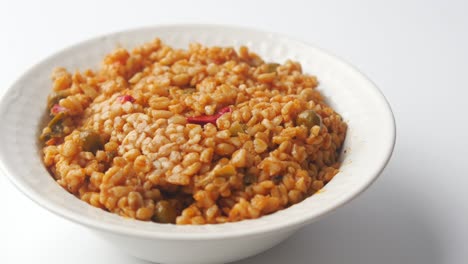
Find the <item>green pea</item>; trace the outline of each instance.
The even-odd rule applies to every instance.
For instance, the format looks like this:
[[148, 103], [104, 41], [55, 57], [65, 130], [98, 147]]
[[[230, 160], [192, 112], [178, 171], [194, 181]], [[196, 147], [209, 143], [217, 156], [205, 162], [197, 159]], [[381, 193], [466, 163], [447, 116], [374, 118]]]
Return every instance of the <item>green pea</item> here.
[[313, 127], [314, 126], [321, 126], [322, 122], [321, 118], [315, 111], [311, 110], [305, 110], [298, 115], [296, 119], [296, 126], [300, 126], [303, 125], [307, 127], [309, 129]]
[[82, 140], [82, 149], [85, 151], [91, 152], [95, 154], [97, 151], [103, 149], [104, 145], [104, 141], [99, 133], [92, 131], [88, 130], [80, 133], [80, 136]]
[[172, 223], [174, 224], [176, 220], [177, 214], [176, 209], [167, 201], [164, 200], [160, 201], [156, 204], [153, 217], [153, 221], [160, 223]]

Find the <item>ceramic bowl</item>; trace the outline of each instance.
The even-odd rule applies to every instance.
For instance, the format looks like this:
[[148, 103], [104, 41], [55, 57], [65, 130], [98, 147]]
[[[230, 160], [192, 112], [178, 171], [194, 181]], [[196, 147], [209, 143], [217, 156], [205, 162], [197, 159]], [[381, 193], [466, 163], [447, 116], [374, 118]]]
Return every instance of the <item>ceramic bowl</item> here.
[[[0, 132], [0, 150], [1, 168], [17, 188], [38, 204], [58, 215], [88, 227], [124, 251], [141, 259], [165, 263], [217, 263], [234, 261], [257, 254], [276, 245], [304, 226], [309, 224], [353, 199], [370, 185], [380, 174], [390, 158], [395, 140], [395, 123], [389, 104], [373, 83], [353, 67], [334, 56], [311, 45], [276, 34], [243, 28], [207, 25], [169, 25], [134, 29], [95, 38], [72, 46], [55, 54], [40, 62], [22, 75], [7, 91], [0, 104], [0, 118], [2, 125]], [[349, 126], [342, 156], [342, 165], [339, 173], [318, 193], [286, 209], [258, 219], [216, 225], [182, 226], [160, 224], [127, 219], [93, 207], [81, 201], [60, 187], [49, 174], [41, 160], [40, 145], [37, 140], [45, 109], [47, 95], [51, 90], [50, 73], [55, 66], [62, 66], [71, 70], [97, 67], [105, 54], [119, 46], [130, 48], [151, 40], [156, 36], [173, 47], [187, 48], [189, 43], [198, 42], [205, 45], [238, 46], [245, 45], [268, 61], [284, 62], [287, 58], [298, 61], [303, 65], [303, 71], [317, 76], [320, 84], [318, 89], [325, 95], [328, 101], [343, 117]]]

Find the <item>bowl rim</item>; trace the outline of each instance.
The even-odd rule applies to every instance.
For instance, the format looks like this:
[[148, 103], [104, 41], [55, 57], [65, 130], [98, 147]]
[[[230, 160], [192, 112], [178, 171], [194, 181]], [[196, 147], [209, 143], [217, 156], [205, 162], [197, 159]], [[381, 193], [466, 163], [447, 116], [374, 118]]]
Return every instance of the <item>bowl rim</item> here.
[[[63, 207], [53, 204], [33, 191], [33, 188], [23, 185], [9, 166], [1, 157], [6, 154], [0, 150], [0, 169], [14, 186], [35, 203], [53, 213], [71, 221], [95, 229], [121, 235], [151, 239], [190, 240], [210, 240], [231, 238], [245, 236], [250, 236], [302, 226], [326, 215], [354, 199], [370, 186], [382, 172], [388, 163], [392, 155], [396, 140], [396, 122], [390, 104], [375, 84], [354, 66], [337, 56], [317, 46], [282, 33], [276, 33], [243, 26], [219, 24], [201, 24], [171, 23], [129, 28], [123, 30], [106, 33], [83, 40], [52, 53], [31, 66], [18, 77], [6, 90], [0, 100], [0, 112], [5, 111], [6, 99], [23, 77], [28, 75], [43, 62], [63, 53], [105, 37], [110, 37], [142, 30], [155, 30], [180, 28], [215, 29], [239, 30], [266, 35], [279, 39], [283, 39], [307, 46], [319, 53], [327, 55], [336, 62], [342, 64], [355, 76], [359, 77], [372, 92], [374, 97], [380, 101], [385, 112], [385, 121], [391, 130], [386, 147], [382, 151], [385, 155], [378, 166], [371, 172], [372, 176], [352, 190], [341, 196], [330, 206], [311, 216], [297, 218], [290, 221], [271, 224], [253, 229], [231, 229], [220, 234], [208, 231], [201, 233], [180, 232], [174, 233], [162, 233], [155, 231], [150, 232], [133, 228], [126, 227], [115, 224], [109, 225], [94, 219], [71, 212]], [[250, 220], [244, 220], [239, 222], [219, 224], [215, 226], [232, 225]]]

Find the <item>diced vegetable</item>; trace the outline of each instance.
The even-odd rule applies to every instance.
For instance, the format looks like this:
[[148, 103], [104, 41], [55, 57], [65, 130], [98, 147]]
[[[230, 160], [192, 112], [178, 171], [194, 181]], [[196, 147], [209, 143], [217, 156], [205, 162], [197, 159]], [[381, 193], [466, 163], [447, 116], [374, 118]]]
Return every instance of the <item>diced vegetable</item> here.
[[307, 127], [309, 129], [313, 127], [314, 126], [321, 126], [322, 122], [321, 118], [315, 111], [311, 110], [307, 110], [302, 112], [297, 116], [296, 121], [296, 126], [299, 126], [303, 125]]
[[208, 123], [216, 124], [216, 120], [224, 114], [232, 111], [233, 110], [229, 107], [225, 107], [221, 109], [215, 115], [207, 116], [187, 117], [187, 122], [197, 124], [204, 125]]
[[130, 95], [124, 95], [117, 97], [117, 98], [122, 104], [126, 102], [131, 102], [131, 103], [135, 102], [135, 99]]
[[52, 109], [52, 107], [58, 104], [60, 100], [68, 96], [70, 94], [67, 92], [63, 91], [59, 91], [52, 94], [48, 97], [47, 105], [47, 109]]
[[58, 104], [55, 104], [50, 110], [50, 111], [52, 115], [56, 115], [60, 113], [61, 112], [67, 112], [68, 110], [67, 108], [63, 107]]
[[153, 217], [153, 221], [160, 223], [175, 223], [175, 222], [177, 215], [176, 209], [167, 201], [163, 200], [161, 201], [160, 201], [156, 204]]
[[59, 138], [64, 136], [63, 131], [63, 123], [62, 125], [63, 120], [67, 117], [67, 115], [66, 111], [64, 111], [56, 114], [49, 122], [46, 128], [40, 137], [40, 140], [44, 141], [48, 141], [52, 138], [59, 137]]
[[44, 143], [48, 146], [49, 146], [57, 144], [57, 140], [58, 142], [57, 138], [52, 138], [48, 140]]
[[104, 147], [104, 142], [100, 134], [96, 132], [88, 130], [80, 133], [80, 135], [82, 142], [82, 149], [85, 151], [91, 152], [95, 154], [98, 150], [102, 150]]
[[67, 116], [67, 113], [65, 112], [60, 112], [56, 114], [48, 124], [48, 127], [50, 127], [53, 133], [54, 132], [62, 132], [63, 129], [62, 124], [63, 119]]

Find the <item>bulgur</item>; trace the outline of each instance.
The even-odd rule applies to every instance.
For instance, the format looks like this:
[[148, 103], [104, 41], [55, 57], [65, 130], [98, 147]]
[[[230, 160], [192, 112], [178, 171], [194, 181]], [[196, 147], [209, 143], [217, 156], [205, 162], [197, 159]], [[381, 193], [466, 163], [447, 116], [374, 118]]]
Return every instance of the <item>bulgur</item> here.
[[58, 183], [68, 191], [89, 204], [126, 217], [163, 223], [190, 224], [214, 224], [255, 218], [272, 213], [299, 202], [321, 189], [339, 170], [338, 156], [345, 138], [347, 126], [316, 89], [318, 83], [316, 77], [302, 73], [300, 63], [287, 61], [283, 64], [267, 63], [243, 46], [237, 51], [229, 47], [205, 47], [199, 44], [191, 44], [188, 50], [174, 49], [156, 39], [130, 51], [120, 48], [107, 55], [98, 71], [87, 70], [71, 73], [60, 67], [53, 72], [53, 92], [49, 97], [48, 104], [51, 120], [42, 131], [44, 163]]

